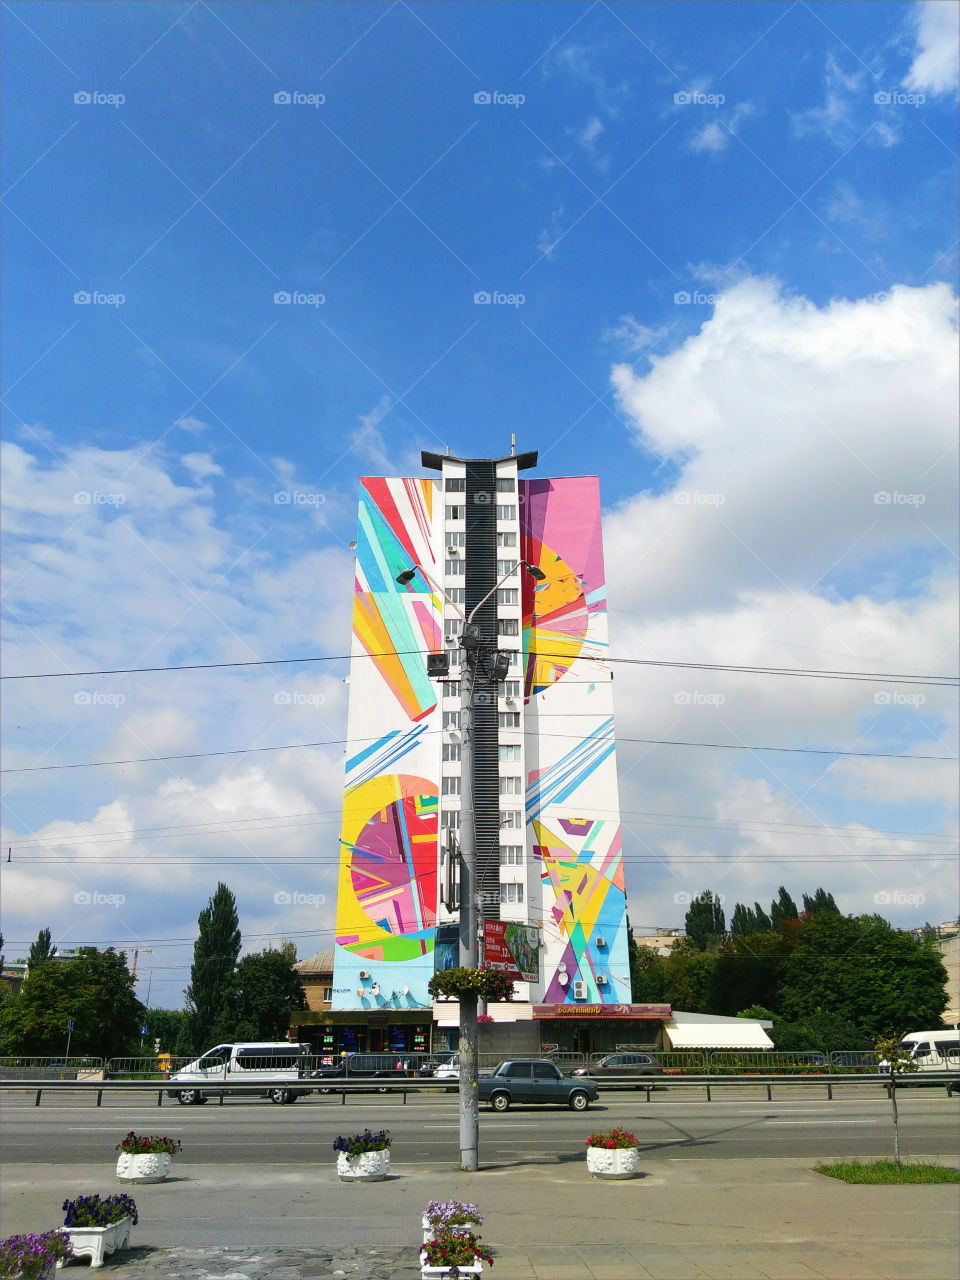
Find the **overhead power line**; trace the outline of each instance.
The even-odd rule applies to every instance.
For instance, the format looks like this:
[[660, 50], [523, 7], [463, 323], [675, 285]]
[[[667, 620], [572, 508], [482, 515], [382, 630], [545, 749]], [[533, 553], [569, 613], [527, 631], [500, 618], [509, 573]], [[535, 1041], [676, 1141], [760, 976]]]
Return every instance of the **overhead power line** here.
[[[920, 673], [894, 673], [772, 667], [742, 664], [721, 664], [618, 657], [580, 653], [577, 660], [598, 662], [603, 665], [618, 664], [737, 673], [864, 681], [880, 680], [951, 688], [960, 682], [960, 676], [931, 676]], [[253, 660], [59, 672], [20, 673], [4, 675], [0, 679], [11, 680], [71, 678], [112, 675], [130, 675], [182, 671], [252, 668], [275, 665], [299, 665], [327, 662], [341, 662], [359, 658], [369, 658], [426, 655], [427, 650], [416, 649], [404, 651], [393, 650], [374, 653], [348, 654]], [[528, 651], [540, 657], [553, 657], [569, 659], [569, 654], [551, 652], [535, 646]]]

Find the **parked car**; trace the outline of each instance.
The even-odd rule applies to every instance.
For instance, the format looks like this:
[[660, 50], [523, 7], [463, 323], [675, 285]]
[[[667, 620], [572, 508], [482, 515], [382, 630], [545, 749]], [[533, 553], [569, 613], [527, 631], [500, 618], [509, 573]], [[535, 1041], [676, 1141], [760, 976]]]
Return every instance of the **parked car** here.
[[506, 1112], [512, 1104], [553, 1104], [566, 1105], [576, 1111], [583, 1111], [599, 1098], [596, 1084], [590, 1078], [564, 1076], [553, 1061], [544, 1060], [518, 1059], [501, 1062], [490, 1076], [483, 1076], [478, 1081], [478, 1101], [488, 1103], [495, 1111]]
[[[575, 1069], [574, 1075], [578, 1077], [588, 1077], [594, 1079], [601, 1085], [607, 1080], [622, 1080], [626, 1081], [639, 1076], [663, 1076], [664, 1070], [660, 1063], [651, 1054], [639, 1052], [618, 1052], [606, 1056], [592, 1066]], [[636, 1088], [647, 1087], [637, 1083]]]
[[336, 1081], [360, 1081], [372, 1079], [400, 1079], [412, 1076], [414, 1072], [403, 1056], [396, 1053], [355, 1053], [346, 1055], [336, 1063], [316, 1069], [310, 1076], [313, 1081], [330, 1081], [330, 1087], [317, 1086], [317, 1091], [323, 1093], [330, 1092]]
[[[957, 1072], [960, 1080], [960, 1032], [956, 1029], [919, 1031], [905, 1035], [900, 1043], [900, 1049], [908, 1053], [915, 1068], [915, 1074], [902, 1073], [898, 1076], [900, 1085], [925, 1083], [923, 1073], [948, 1071]], [[879, 1065], [880, 1073], [890, 1073], [890, 1063], [882, 1060]]]

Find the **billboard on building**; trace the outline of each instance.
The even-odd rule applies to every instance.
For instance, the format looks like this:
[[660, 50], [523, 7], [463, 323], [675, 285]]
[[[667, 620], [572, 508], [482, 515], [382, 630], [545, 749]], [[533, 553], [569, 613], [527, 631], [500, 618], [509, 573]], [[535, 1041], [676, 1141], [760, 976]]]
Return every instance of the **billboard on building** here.
[[540, 976], [539, 957], [541, 932], [536, 926], [504, 921], [484, 921], [484, 965], [503, 973], [514, 980], [538, 983]]

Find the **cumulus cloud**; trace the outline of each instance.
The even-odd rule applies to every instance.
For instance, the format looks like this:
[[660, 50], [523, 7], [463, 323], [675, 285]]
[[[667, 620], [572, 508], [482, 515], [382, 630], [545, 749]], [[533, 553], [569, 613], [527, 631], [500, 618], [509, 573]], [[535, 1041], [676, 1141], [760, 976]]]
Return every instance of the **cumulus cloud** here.
[[[610, 513], [604, 523], [614, 652], [686, 662], [885, 672], [951, 673], [955, 660], [957, 594], [954, 574], [956, 370], [955, 301], [946, 285], [892, 289], [887, 295], [817, 306], [768, 280], [745, 279], [728, 290], [700, 331], [642, 372], [620, 363], [611, 372], [620, 408], [642, 446], [673, 465], [668, 490], [635, 495]], [[953, 756], [956, 699], [945, 690], [868, 681], [835, 681], [617, 665], [616, 678], [620, 766], [633, 921], [681, 925], [684, 896], [712, 886], [733, 901], [768, 901], [783, 882], [798, 895], [824, 883], [848, 912], [878, 909], [906, 924], [937, 917], [957, 894], [948, 838], [956, 796], [955, 764], [737, 750], [756, 745]], [[630, 743], [629, 738], [728, 743], [733, 750]]]
[[922, 0], [914, 6], [913, 18], [916, 28], [916, 48], [910, 68], [902, 83], [909, 90], [939, 95], [956, 91], [958, 86], [958, 67], [960, 63], [960, 7], [949, 0]]

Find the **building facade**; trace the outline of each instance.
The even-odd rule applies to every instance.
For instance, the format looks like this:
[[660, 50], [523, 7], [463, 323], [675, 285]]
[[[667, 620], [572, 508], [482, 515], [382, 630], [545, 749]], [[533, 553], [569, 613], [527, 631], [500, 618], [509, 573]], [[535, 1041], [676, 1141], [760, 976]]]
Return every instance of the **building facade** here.
[[[363, 478], [360, 483], [348, 729], [330, 1026], [335, 1049], [416, 1050], [438, 1047], [435, 1023], [451, 1022], [449, 1007], [434, 1010], [426, 986], [435, 969], [457, 963], [456, 901], [443, 893], [461, 821], [460, 638], [466, 613], [479, 625], [486, 652], [473, 702], [477, 880], [482, 920], [528, 926], [519, 932], [534, 953], [536, 981], [519, 982], [514, 1002], [489, 1009], [496, 1021], [540, 1020], [545, 1043], [562, 1037], [575, 1049], [577, 1019], [631, 1016], [627, 929], [598, 481], [595, 477], [527, 478], [535, 453], [476, 461], [423, 454], [430, 478]], [[441, 680], [427, 677], [427, 654], [448, 653], [450, 672]], [[505, 652], [506, 679], [484, 679], [499, 651]]]

